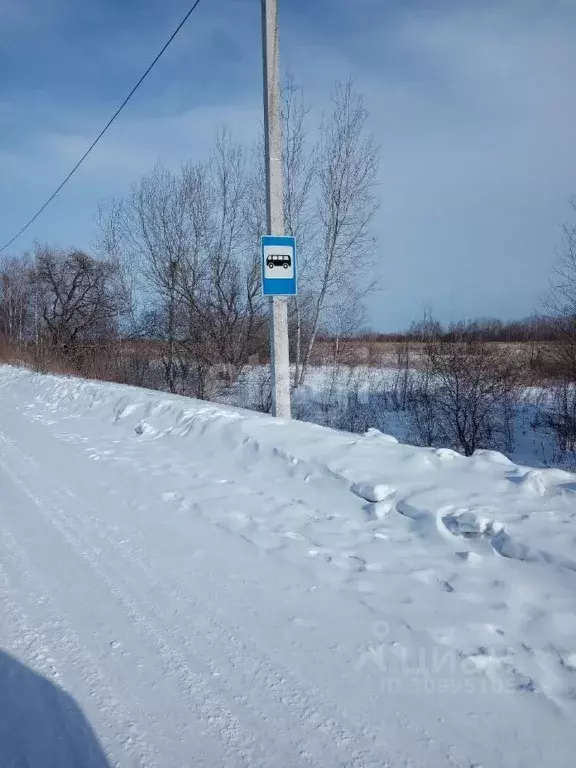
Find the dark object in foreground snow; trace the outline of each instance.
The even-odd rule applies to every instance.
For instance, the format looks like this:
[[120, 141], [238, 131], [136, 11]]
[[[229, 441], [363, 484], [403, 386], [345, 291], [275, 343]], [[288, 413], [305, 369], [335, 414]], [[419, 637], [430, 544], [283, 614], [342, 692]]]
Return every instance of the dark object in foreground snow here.
[[110, 768], [101, 746], [81, 710], [72, 697], [54, 684], [22, 664], [13, 657], [0, 650], [0, 766], [25, 766], [31, 768]]

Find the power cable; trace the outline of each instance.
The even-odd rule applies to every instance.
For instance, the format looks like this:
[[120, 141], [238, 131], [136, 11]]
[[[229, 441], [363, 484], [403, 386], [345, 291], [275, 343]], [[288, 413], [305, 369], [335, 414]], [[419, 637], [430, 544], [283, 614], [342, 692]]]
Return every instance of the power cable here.
[[201, 0], [196, 0], [159, 52], [127, 96], [95, 139], [66, 177], [48, 199], [37, 211], [32, 217], [20, 230], [13, 238], [0, 248], [0, 254], [11, 245], [32, 225], [59, 193], [75, 173], [96, 146], [107, 131], [111, 126], [159, 60], [175, 38], [199, 4]]

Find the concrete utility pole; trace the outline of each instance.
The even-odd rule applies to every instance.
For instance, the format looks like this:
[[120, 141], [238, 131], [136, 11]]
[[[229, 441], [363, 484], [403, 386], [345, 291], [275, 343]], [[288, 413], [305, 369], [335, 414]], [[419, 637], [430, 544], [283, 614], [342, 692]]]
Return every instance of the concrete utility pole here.
[[[284, 235], [281, 113], [280, 104], [278, 11], [277, 0], [261, 0], [262, 14], [264, 93], [264, 114], [266, 169], [267, 215], [267, 234], [279, 236]], [[271, 330], [270, 335], [271, 359], [273, 378], [273, 412], [276, 417], [291, 418], [288, 328], [287, 297], [275, 296], [270, 299]]]

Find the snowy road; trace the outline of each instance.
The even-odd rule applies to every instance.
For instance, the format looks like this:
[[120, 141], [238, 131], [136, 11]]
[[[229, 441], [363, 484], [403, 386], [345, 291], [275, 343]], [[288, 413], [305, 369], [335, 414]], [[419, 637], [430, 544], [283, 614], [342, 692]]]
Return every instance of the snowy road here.
[[[227, 444], [226, 429], [217, 441], [201, 426], [186, 441], [166, 430], [155, 433], [144, 419], [128, 431], [122, 428], [137, 390], [114, 391], [114, 419], [101, 419], [98, 409], [109, 395], [105, 385], [85, 391], [75, 383], [58, 384], [46, 393], [36, 377], [3, 375], [0, 398], [0, 766], [59, 768], [116, 766], [203, 767], [390, 766], [482, 768], [572, 765], [574, 716], [573, 704], [518, 685], [512, 690], [494, 685], [494, 676], [468, 672], [447, 658], [443, 669], [429, 669], [436, 645], [422, 627], [413, 627], [401, 609], [370, 588], [368, 558], [348, 551], [348, 561], [358, 560], [344, 580], [331, 555], [320, 562], [302, 533], [302, 520], [321, 525], [317, 550], [341, 535], [346, 526], [329, 527], [334, 518], [356, 520], [364, 504], [329, 473], [302, 468], [276, 452], [259, 455], [258, 445]], [[431, 612], [469, 620], [451, 584], [427, 594], [430, 568], [421, 568], [407, 591], [417, 603], [420, 590]], [[399, 646], [428, 658], [427, 685], [409, 678]], [[557, 592], [565, 608], [551, 617], [570, 616], [565, 603], [576, 574], [563, 566]], [[561, 666], [568, 670], [572, 658], [565, 646], [574, 626], [558, 630], [563, 640]], [[527, 565], [498, 557], [490, 567], [518, 568]], [[166, 397], [154, 412], [161, 422], [166, 410]]]

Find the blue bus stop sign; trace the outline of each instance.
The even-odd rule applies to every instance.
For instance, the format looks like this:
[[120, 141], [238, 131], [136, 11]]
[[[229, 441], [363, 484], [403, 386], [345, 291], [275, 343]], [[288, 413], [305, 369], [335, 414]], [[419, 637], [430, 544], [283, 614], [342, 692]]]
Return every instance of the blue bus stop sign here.
[[295, 238], [290, 236], [275, 236], [267, 235], [262, 237], [261, 246], [262, 290], [265, 296], [293, 296], [297, 294], [297, 263]]

